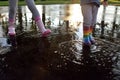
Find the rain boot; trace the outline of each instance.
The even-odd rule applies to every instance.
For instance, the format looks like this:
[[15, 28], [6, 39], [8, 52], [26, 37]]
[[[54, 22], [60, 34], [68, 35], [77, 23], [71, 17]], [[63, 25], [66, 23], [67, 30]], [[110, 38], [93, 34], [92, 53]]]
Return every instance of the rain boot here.
[[39, 29], [42, 34], [42, 37], [47, 37], [51, 32], [51, 30], [49, 29], [45, 29], [45, 28], [43, 23], [40, 19], [36, 21], [36, 23]]
[[91, 43], [91, 44], [95, 44], [95, 40], [93, 36], [92, 37], [93, 27], [94, 26], [90, 26], [89, 38], [89, 39]]
[[91, 44], [89, 37], [90, 27], [86, 26], [84, 26], [83, 29], [83, 45], [87, 45], [90, 46]]
[[8, 31], [8, 35], [14, 35], [12, 36], [16, 35], [15, 28], [14, 21], [9, 21]]

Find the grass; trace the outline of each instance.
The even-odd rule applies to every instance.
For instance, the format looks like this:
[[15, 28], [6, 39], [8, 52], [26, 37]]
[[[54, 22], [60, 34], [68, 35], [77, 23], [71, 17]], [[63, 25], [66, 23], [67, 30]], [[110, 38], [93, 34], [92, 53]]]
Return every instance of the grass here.
[[110, 4], [120, 6], [120, 1], [117, 1], [113, 0], [115, 1], [111, 0], [109, 2]]
[[[42, 4], [40, 5], [45, 4], [69, 4], [78, 3], [79, 5], [80, 1], [81, 0], [75, 0], [75, 2], [72, 2], [72, 0], [52, 0], [54, 1], [50, 0], [52, 1], [49, 0], [43, 1], [38, 0], [34, 3], [38, 4]], [[112, 5], [116, 5], [120, 6], [120, 1], [113, 0], [109, 0], [109, 4]], [[8, 1], [0, 1], [0, 6], [8, 6]], [[19, 0], [18, 5], [26, 5], [25, 2], [26, 1], [20, 1]]]
[[[34, 3], [39, 4], [69, 4], [74, 2], [71, 1], [60, 1], [62, 0], [56, 1], [51, 1], [47, 0], [49, 1], [37, 1]], [[0, 1], [0, 6], [8, 6], [8, 1]], [[20, 1], [19, 0], [18, 5], [26, 5], [25, 2], [26, 1]], [[80, 2], [78, 1], [76, 2], [74, 3], [76, 3]]]

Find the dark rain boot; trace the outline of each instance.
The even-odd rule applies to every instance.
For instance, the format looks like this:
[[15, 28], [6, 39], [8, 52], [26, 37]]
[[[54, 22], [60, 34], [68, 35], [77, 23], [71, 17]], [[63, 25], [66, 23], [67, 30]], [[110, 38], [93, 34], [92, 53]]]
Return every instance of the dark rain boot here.
[[92, 37], [93, 27], [94, 26], [90, 26], [89, 38], [89, 39], [91, 43], [91, 44], [95, 44], [95, 40], [93, 36]]

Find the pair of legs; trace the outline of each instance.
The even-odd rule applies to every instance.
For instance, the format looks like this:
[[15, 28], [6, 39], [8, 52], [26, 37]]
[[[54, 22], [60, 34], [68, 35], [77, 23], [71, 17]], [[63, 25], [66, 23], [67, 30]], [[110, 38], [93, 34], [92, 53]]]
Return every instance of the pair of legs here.
[[[40, 17], [40, 15], [35, 5], [34, 0], [25, 0], [28, 7], [32, 13], [33, 15], [33, 17], [39, 29], [42, 34], [43, 37], [45, 37], [52, 32], [50, 31], [52, 30], [46, 29], [45, 28], [45, 27]], [[11, 35], [15, 35], [15, 27], [14, 26], [16, 13], [18, 0], [9, 0], [9, 21], [8, 34]]]
[[97, 6], [94, 4], [85, 4], [87, 5], [82, 5], [81, 8], [83, 16], [83, 43], [86, 45], [90, 45], [95, 43], [95, 41], [93, 37], [92, 36], [93, 27], [95, 26], [97, 17], [98, 10], [98, 6]]

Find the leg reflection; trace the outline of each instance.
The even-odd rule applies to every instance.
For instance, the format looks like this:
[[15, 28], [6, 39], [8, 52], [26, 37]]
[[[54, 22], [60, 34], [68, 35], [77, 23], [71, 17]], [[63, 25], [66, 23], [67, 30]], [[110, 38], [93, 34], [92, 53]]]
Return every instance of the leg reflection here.
[[49, 52], [50, 43], [47, 37], [41, 37], [39, 40], [38, 47], [38, 51], [40, 55], [44, 56], [48, 54]]
[[11, 44], [12, 46], [12, 48], [16, 49], [17, 47], [17, 43], [16, 36], [14, 35], [9, 35], [8, 40], [8, 44]]
[[83, 52], [82, 50], [83, 58], [83, 62], [84, 64], [89, 63], [90, 59], [89, 61], [90, 57], [91, 56], [89, 56], [91, 52], [90, 47], [91, 46], [83, 45]]

